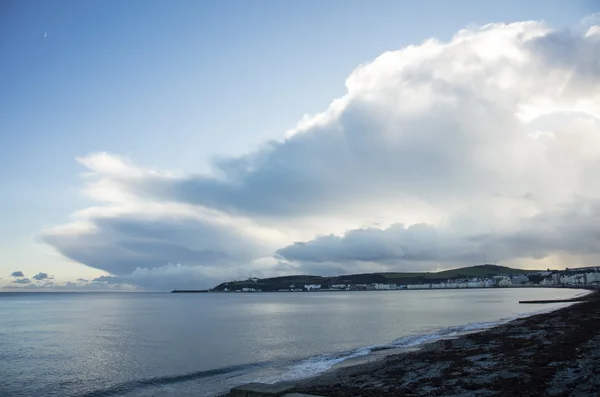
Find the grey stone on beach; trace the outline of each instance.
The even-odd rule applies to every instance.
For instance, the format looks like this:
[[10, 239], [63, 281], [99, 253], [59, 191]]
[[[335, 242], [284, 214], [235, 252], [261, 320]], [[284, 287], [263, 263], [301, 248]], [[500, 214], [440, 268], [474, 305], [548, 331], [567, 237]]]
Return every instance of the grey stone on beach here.
[[289, 383], [282, 382], [280, 383], [271, 384], [257, 383], [251, 383], [235, 387], [231, 389], [230, 394], [231, 397], [277, 397], [282, 396], [287, 393], [290, 393], [294, 391], [294, 385]]
[[469, 349], [475, 347], [475, 344], [469, 340], [465, 339], [443, 339], [424, 345], [421, 350], [424, 351], [438, 351], [450, 349]]

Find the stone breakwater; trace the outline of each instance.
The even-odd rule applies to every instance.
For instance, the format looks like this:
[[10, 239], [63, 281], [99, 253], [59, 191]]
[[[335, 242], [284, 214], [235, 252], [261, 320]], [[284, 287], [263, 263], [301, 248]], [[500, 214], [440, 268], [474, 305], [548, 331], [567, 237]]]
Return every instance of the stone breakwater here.
[[378, 361], [328, 372], [317, 377], [298, 382], [295, 390], [305, 393], [331, 397], [388, 396], [593, 396], [600, 396], [600, 293], [594, 292], [586, 301], [552, 312], [517, 320], [489, 330], [451, 340], [442, 340], [425, 346], [417, 352], [394, 355]]

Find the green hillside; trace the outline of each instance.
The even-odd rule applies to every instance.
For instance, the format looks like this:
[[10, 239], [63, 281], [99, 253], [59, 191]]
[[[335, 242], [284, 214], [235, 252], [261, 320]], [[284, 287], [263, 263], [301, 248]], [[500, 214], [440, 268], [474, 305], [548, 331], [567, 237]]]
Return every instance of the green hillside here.
[[482, 265], [454, 269], [438, 272], [437, 275], [448, 277], [458, 277], [464, 275], [471, 277], [491, 277], [506, 274], [521, 274], [538, 273], [540, 270], [531, 270], [515, 269], [507, 267], [488, 264]]
[[539, 272], [539, 270], [530, 270], [516, 269], [495, 265], [487, 264], [485, 265], [480, 265], [447, 270], [438, 272], [414, 273], [379, 273], [390, 279], [396, 279], [400, 278], [404, 279], [417, 278], [432, 279], [447, 278], [458, 278], [481, 277], [491, 277], [506, 274], [523, 274]]

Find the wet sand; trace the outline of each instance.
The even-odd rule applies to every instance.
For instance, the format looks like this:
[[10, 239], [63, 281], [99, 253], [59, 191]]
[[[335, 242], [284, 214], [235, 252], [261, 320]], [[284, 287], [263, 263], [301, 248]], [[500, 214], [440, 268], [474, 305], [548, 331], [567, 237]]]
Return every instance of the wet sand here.
[[299, 392], [331, 397], [344, 396], [581, 396], [600, 396], [600, 293], [594, 292], [588, 296], [588, 300], [556, 311], [516, 320], [489, 330], [464, 336], [451, 340], [442, 340], [426, 345], [420, 350], [364, 360], [361, 364], [345, 363], [332, 370], [313, 378], [297, 382]]

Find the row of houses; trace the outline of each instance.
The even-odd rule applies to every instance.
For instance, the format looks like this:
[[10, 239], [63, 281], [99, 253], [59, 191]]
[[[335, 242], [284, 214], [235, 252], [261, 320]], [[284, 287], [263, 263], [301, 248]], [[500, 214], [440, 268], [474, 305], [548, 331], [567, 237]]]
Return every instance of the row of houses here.
[[380, 283], [364, 284], [353, 284], [350, 283], [346, 284], [333, 284], [329, 286], [328, 290], [346, 290], [350, 291], [355, 290], [393, 290], [397, 289], [397, 285], [395, 284]]
[[492, 279], [486, 279], [474, 278], [472, 279], [448, 280], [442, 283], [401, 284], [387, 283], [357, 284], [332, 284], [324, 288], [318, 285], [312, 286], [304, 286], [304, 290], [335, 290], [339, 291], [370, 290], [388, 290], [411, 289], [440, 289], [477, 288], [485, 288], [499, 285], [497, 281]]
[[[525, 283], [529, 280], [524, 276], [517, 276], [513, 277], [478, 278], [451, 280], [440, 283], [403, 284], [385, 283], [359, 284], [341, 283], [328, 285], [314, 284], [297, 285], [293, 284], [289, 285], [289, 288], [281, 288], [277, 290], [281, 292], [321, 291], [346, 291], [369, 290], [388, 290], [411, 289], [452, 289], [475, 288], [506, 287]], [[259, 288], [243, 288], [235, 292], [260, 292]]]
[[413, 284], [405, 286], [408, 289], [454, 289], [477, 288], [487, 288], [491, 287], [496, 286], [496, 282], [491, 279], [476, 279], [464, 280], [449, 280], [446, 282], [439, 283], [421, 284]]
[[577, 272], [573, 273], [569, 272], [561, 273], [555, 273], [541, 281], [540, 285], [546, 286], [567, 285], [577, 285], [600, 284], [600, 271], [594, 271], [592, 272]]

